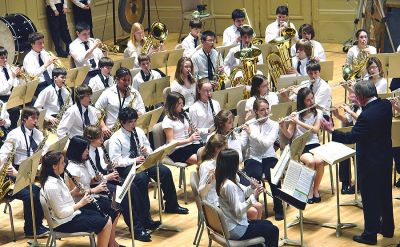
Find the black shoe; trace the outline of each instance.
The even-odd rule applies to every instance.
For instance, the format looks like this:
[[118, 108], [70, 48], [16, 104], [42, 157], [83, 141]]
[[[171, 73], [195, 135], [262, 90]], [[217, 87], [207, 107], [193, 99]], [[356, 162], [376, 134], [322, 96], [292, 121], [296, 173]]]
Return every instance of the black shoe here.
[[321, 196], [317, 197], [314, 196], [313, 198], [313, 202], [316, 203], [320, 203], [321, 201]]
[[[37, 238], [41, 238], [47, 236], [49, 233], [49, 229], [46, 227], [42, 225], [41, 225], [37, 227], [36, 232], [36, 236]], [[32, 232], [30, 231], [25, 232], [25, 237], [29, 238], [33, 237], [34, 233], [33, 235], [33, 229]]]
[[341, 193], [342, 194], [355, 194], [355, 186], [349, 186], [351, 187], [346, 187], [342, 188]]
[[275, 219], [276, 221], [280, 221], [284, 219], [284, 216], [282, 212], [275, 212]]
[[146, 231], [142, 230], [143, 231], [135, 231], [134, 235], [135, 240], [141, 241], [144, 242], [151, 242], [151, 237]]
[[144, 224], [144, 226], [146, 229], [153, 230], [157, 229], [161, 224], [161, 221], [156, 221], [150, 220], [150, 221]]
[[368, 237], [362, 234], [363, 235], [355, 236], [353, 237], [353, 241], [360, 243], [361, 243], [369, 245], [375, 245], [377, 244], [377, 240], [376, 235], [374, 239], [374, 237]]
[[167, 208], [165, 209], [165, 213], [183, 214], [188, 214], [189, 212], [190, 211], [186, 208], [182, 207], [178, 205], [176, 208]]
[[382, 228], [379, 232], [379, 234], [380, 234], [385, 238], [393, 238], [394, 234], [394, 232], [388, 233], [386, 233], [382, 232]]
[[309, 204], [313, 204], [314, 202], [314, 198], [308, 198], [307, 203]]
[[399, 178], [395, 184], [395, 187], [400, 188], [400, 180]]

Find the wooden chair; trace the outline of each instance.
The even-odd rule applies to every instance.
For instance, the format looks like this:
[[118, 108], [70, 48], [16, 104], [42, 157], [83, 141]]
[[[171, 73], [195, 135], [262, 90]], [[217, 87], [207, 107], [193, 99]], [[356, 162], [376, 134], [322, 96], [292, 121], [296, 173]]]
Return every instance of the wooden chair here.
[[11, 230], [13, 234], [13, 240], [15, 243], [16, 239], [14, 224], [13, 219], [12, 208], [10, 202], [14, 199], [11, 199], [6, 197], [1, 199], [0, 200], [0, 204], [2, 203], [6, 204], [5, 205], [3, 212], [6, 214], [8, 208], [8, 214], [9, 214]]
[[195, 237], [193, 244], [196, 244], [196, 247], [199, 246], [199, 245], [204, 228], [205, 221], [204, 220], [204, 216], [202, 212], [201, 199], [199, 193], [199, 174], [196, 172], [192, 172], [190, 176], [190, 183], [193, 195], [194, 195], [195, 200], [198, 211], [198, 216], [197, 229]]

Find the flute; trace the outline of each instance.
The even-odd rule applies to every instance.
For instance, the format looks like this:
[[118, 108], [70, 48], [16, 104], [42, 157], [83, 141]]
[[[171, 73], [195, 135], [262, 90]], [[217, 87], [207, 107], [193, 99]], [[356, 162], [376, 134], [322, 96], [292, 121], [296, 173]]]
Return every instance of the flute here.
[[[64, 171], [74, 184], [79, 190], [82, 194], [86, 194], [86, 193], [85, 189], [84, 189], [82, 184], [77, 181], [70, 173], [67, 169], [64, 169]], [[105, 217], [108, 217], [108, 215], [101, 211], [101, 209], [95, 198], [90, 194], [89, 193], [89, 197], [91, 198], [91, 203], [93, 203], [96, 207], [100, 214]]]
[[225, 136], [227, 138], [234, 132], [241, 132], [241, 131], [246, 123], [246, 125], [254, 124], [260, 122], [264, 120], [266, 120], [270, 117], [274, 115], [272, 114], [268, 114], [268, 116], [262, 117], [258, 119], [252, 119], [246, 122], [242, 125], [231, 129]]
[[361, 78], [359, 78], [354, 80], [350, 80], [338, 83], [338, 84], [330, 86], [332, 87], [330, 88], [335, 88], [335, 87], [348, 85], [349, 86], [353, 86], [353, 83], [356, 83], [360, 81], [365, 80], [369, 78], [380, 74], [378, 72], [377, 74], [367, 75]]
[[302, 110], [296, 112], [296, 111], [290, 114], [290, 115], [283, 118], [278, 122], [288, 121], [291, 117], [292, 114], [294, 114], [298, 115], [315, 107], [320, 106], [317, 104], [313, 104], [313, 105], [309, 107]]
[[[314, 79], [310, 80], [307, 80], [302, 82], [298, 85], [293, 85], [286, 88], [283, 88], [277, 91], [280, 93], [283, 93], [288, 91], [297, 89], [305, 86], [309, 83], [312, 83], [316, 80]], [[297, 94], [296, 92], [295, 94]]]
[[[256, 187], [262, 186], [261, 183], [259, 183], [254, 179], [250, 177], [244, 172], [240, 170], [238, 170], [237, 173], [242, 176], [242, 177], [248, 181], [249, 181], [249, 183]], [[269, 196], [272, 198], [273, 198], [272, 194], [266, 190], [264, 188], [263, 191], [264, 192]]]

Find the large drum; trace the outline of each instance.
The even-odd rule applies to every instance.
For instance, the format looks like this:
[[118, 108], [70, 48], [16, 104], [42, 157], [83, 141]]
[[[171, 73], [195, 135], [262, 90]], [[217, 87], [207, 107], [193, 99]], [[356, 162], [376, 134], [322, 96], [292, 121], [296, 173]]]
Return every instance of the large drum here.
[[22, 14], [9, 14], [0, 18], [0, 45], [6, 48], [8, 52], [8, 61], [15, 64], [18, 61], [22, 61], [25, 53], [31, 49], [30, 43], [28, 39], [29, 34], [37, 31], [36, 27], [28, 17]]

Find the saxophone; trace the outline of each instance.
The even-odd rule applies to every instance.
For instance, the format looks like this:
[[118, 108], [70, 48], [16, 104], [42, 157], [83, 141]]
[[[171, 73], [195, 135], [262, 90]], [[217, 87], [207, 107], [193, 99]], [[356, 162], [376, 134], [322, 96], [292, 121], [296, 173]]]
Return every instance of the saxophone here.
[[12, 165], [16, 149], [16, 147], [15, 142], [11, 141], [7, 141], [12, 144], [12, 149], [8, 155], [6, 160], [1, 170], [0, 171], [0, 199], [4, 198], [13, 188], [14, 184], [12, 180], [11, 179], [7, 179], [6, 174], [7, 170], [10, 165]]
[[[136, 92], [132, 92], [130, 87], [128, 87], [127, 90], [129, 90], [131, 98], [132, 98], [128, 104], [128, 106], [126, 107], [135, 108], [133, 107], [136, 103], [136, 101], [137, 97]], [[119, 129], [120, 129], [121, 125], [120, 121], [118, 120], [117, 120], [110, 130], [113, 134], [114, 133]]]
[[41, 142], [39, 143], [37, 147], [34, 151], [34, 153], [38, 152], [38, 151], [42, 150], [49, 136], [48, 130], [47, 132], [44, 128], [43, 130], [43, 138]]
[[[57, 115], [56, 114], [56, 118], [58, 121], [59, 124], [64, 114], [70, 106], [70, 101], [72, 96], [71, 91], [67, 86], [64, 87], [68, 90], [68, 94], [64, 103], [65, 104], [61, 106], [59, 111]], [[50, 132], [55, 133], [58, 127], [58, 123], [57, 125], [51, 125], [49, 128]]]
[[95, 124], [96, 127], [99, 127], [102, 121], [104, 121], [106, 114], [106, 113], [105, 109], [99, 109], [100, 113], [100, 116], [97, 120]]

